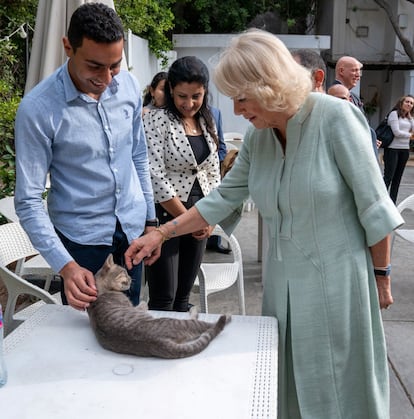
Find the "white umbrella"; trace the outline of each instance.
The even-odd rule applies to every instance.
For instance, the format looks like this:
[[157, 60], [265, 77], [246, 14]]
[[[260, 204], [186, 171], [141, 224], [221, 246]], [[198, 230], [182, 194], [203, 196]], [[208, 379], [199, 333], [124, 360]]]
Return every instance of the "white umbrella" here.
[[[62, 39], [66, 34], [70, 19], [73, 13], [80, 5], [90, 2], [94, 2], [94, 0], [39, 0], [37, 11], [35, 28], [25, 89], [25, 94], [43, 79], [50, 75], [61, 65], [66, 61], [66, 55], [63, 48]], [[114, 2], [111, 0], [98, 0], [105, 4], [114, 9]], [[124, 56], [122, 67], [127, 68], [126, 61]]]

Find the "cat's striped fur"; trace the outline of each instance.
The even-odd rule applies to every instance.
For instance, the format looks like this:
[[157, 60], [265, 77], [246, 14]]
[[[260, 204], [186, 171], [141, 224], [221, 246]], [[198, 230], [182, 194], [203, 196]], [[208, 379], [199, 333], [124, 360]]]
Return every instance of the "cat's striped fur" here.
[[190, 319], [155, 318], [149, 313], [147, 303], [141, 302], [136, 308], [131, 304], [127, 296], [122, 292], [129, 288], [131, 280], [124, 268], [114, 263], [112, 255], [109, 255], [103, 266], [95, 275], [98, 297], [96, 301], [91, 304], [88, 310], [91, 325], [100, 344], [106, 349], [121, 353], [147, 357], [151, 356], [163, 358], [181, 358], [194, 355], [202, 351], [222, 330], [231, 317], [227, 315], [221, 315], [216, 323], [205, 322], [197, 319], [198, 313], [194, 310], [190, 311]]

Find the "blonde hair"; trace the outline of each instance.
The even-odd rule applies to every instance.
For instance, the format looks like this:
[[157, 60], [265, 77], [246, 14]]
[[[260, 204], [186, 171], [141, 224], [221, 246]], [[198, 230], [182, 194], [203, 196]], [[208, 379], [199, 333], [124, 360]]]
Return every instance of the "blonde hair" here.
[[297, 63], [288, 49], [274, 34], [258, 29], [251, 29], [233, 38], [229, 46], [222, 54], [213, 75], [214, 82], [220, 91], [231, 98], [244, 97], [256, 99], [267, 109], [273, 111], [289, 111], [296, 110], [301, 106], [312, 89], [311, 73], [301, 65]]

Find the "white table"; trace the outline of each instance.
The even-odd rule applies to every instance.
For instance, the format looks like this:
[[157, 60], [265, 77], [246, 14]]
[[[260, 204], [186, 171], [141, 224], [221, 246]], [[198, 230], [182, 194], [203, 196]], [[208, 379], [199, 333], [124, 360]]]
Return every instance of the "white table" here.
[[[8, 383], [0, 391], [0, 418], [5, 419], [121, 418], [186, 419], [243, 419], [276, 418], [277, 406], [277, 321], [269, 317], [235, 315], [220, 335], [214, 339], [206, 349], [196, 356], [177, 360], [167, 360], [155, 358], [144, 358], [119, 354], [104, 350], [97, 342], [90, 326], [87, 314], [76, 311], [67, 306], [46, 305], [5, 338], [5, 356], [9, 378]], [[156, 316], [184, 317], [185, 313], [151, 312]], [[200, 318], [210, 321], [217, 319], [217, 315], [200, 313]]]

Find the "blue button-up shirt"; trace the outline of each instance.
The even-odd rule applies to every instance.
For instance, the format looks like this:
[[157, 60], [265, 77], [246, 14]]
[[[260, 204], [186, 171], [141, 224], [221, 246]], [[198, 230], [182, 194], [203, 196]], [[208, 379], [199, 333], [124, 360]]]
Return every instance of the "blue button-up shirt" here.
[[[56, 228], [72, 241], [86, 245], [111, 245], [117, 218], [129, 241], [141, 235], [145, 227], [145, 220], [155, 218], [155, 214], [146, 143], [141, 117], [141, 93], [138, 82], [129, 72], [123, 70], [119, 73], [98, 100], [78, 91], [70, 78], [66, 63], [53, 74], [34, 88], [23, 98], [17, 113], [15, 126], [16, 172], [15, 206], [21, 223], [35, 246], [55, 271], [59, 272], [72, 258], [63, 246], [54, 229]], [[47, 198], [48, 214], [44, 209], [42, 198], [48, 172], [50, 173], [50, 188]]]

